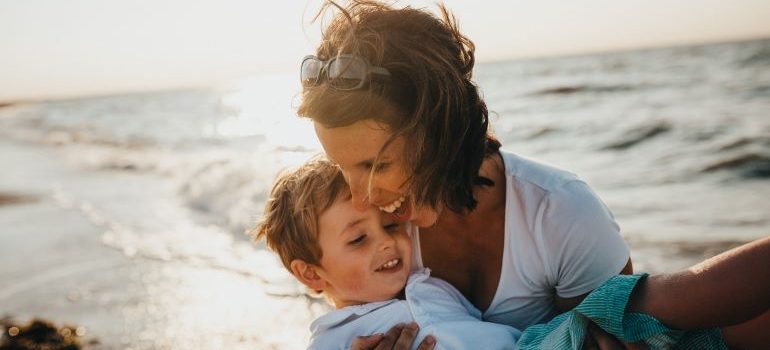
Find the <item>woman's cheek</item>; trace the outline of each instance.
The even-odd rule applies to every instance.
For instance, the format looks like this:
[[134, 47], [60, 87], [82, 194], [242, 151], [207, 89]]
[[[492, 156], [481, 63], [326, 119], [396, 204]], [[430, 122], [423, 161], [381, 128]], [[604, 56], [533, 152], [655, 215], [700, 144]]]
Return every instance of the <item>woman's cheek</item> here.
[[416, 225], [420, 227], [429, 227], [434, 225], [437, 221], [439, 216], [439, 212], [433, 208], [421, 207], [413, 212], [412, 219], [411, 221]]

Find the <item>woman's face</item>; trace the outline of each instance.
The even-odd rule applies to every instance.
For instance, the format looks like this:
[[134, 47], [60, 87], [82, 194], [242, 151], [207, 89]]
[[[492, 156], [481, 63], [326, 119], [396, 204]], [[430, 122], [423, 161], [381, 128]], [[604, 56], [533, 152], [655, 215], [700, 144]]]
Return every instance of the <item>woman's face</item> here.
[[403, 150], [403, 138], [399, 138], [393, 141], [380, 157], [371, 182], [371, 193], [369, 189], [369, 180], [375, 160], [381, 149], [391, 135], [383, 125], [371, 119], [366, 119], [344, 127], [328, 128], [315, 122], [316, 133], [329, 159], [340, 167], [346, 180], [350, 187], [354, 206], [359, 210], [364, 210], [371, 204], [379, 207], [384, 210], [393, 205], [398, 205], [401, 198], [406, 196], [404, 190], [407, 174], [401, 157]]
[[[316, 121], [315, 126], [316, 133], [329, 159], [339, 165], [351, 190], [354, 207], [360, 211], [366, 210], [370, 204], [378, 207], [383, 211], [391, 213], [399, 220], [412, 220], [420, 226], [429, 226], [436, 222], [437, 214], [431, 208], [419, 208], [415, 211], [411, 196], [405, 190], [406, 181], [410, 174], [403, 160], [403, 156], [407, 141], [402, 137], [396, 138], [383, 152], [373, 173], [372, 167], [380, 151], [391, 135], [385, 126], [372, 119], [365, 119], [343, 127], [328, 128]], [[374, 174], [369, 188], [370, 175]]]

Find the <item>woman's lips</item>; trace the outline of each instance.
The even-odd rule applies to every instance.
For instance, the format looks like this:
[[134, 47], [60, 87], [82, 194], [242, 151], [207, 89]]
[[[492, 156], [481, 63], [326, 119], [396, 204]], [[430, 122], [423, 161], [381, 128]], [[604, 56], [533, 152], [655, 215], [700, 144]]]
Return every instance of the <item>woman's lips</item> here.
[[402, 205], [391, 213], [394, 218], [399, 221], [406, 222], [404, 221], [409, 221], [411, 218], [411, 212], [412, 208], [411, 201], [405, 201]]
[[411, 220], [411, 214], [412, 208], [411, 201], [403, 196], [402, 196], [389, 204], [384, 206], [378, 206], [381, 211], [388, 213], [392, 215], [394, 219], [398, 220], [403, 222]]

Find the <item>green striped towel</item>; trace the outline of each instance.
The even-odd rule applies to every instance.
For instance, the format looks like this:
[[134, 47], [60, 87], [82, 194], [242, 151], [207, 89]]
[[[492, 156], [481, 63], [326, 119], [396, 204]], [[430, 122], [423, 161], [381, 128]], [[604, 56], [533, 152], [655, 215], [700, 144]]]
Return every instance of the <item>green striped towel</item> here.
[[639, 280], [646, 278], [647, 274], [636, 275], [621, 275], [613, 277], [591, 293], [574, 309], [556, 317], [546, 324], [536, 325], [526, 328], [516, 345], [516, 349], [581, 349], [590, 321], [621, 340], [627, 342], [643, 342], [651, 349], [726, 349], [719, 329], [684, 331], [670, 329], [651, 316], [639, 313], [624, 313], [630, 295]]

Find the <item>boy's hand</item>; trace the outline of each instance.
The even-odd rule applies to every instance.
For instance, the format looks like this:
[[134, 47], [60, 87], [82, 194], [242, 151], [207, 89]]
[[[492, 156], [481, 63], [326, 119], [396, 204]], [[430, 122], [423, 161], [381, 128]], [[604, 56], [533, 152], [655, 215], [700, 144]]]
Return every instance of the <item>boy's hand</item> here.
[[[353, 342], [351, 346], [351, 350], [409, 350], [417, 335], [419, 328], [417, 324], [413, 322], [406, 325], [400, 324], [393, 327], [385, 334], [377, 334], [369, 336], [365, 336], [357, 337]], [[435, 345], [435, 339], [431, 336], [427, 336], [418, 346], [417, 350], [432, 350]]]

